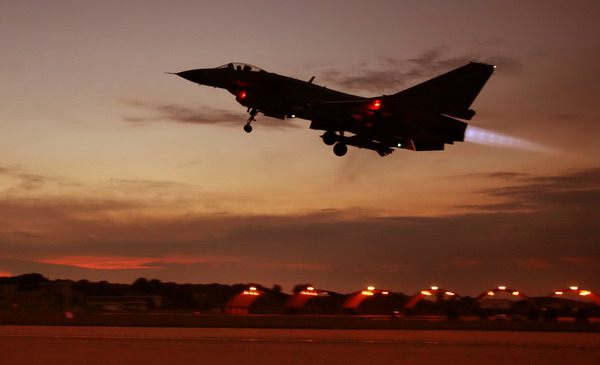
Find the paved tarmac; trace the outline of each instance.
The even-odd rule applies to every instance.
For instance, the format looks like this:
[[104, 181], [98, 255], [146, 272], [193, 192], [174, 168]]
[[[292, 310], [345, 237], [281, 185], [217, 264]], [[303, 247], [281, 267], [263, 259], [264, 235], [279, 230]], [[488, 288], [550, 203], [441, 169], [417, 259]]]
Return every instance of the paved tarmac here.
[[546, 364], [600, 364], [600, 333], [479, 331], [358, 330], [252, 329], [196, 328], [41, 326], [0, 326], [0, 364], [188, 364], [363, 364], [371, 362], [387, 361], [392, 364]]

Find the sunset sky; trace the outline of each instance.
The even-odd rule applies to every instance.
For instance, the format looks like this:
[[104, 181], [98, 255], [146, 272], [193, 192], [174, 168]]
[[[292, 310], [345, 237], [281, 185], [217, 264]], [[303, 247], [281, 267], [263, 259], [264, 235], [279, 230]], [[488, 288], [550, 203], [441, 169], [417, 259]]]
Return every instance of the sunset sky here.
[[[295, 284], [310, 283], [322, 289], [351, 293], [368, 285], [408, 293], [436, 284], [469, 296], [503, 284], [537, 296], [574, 284], [600, 292], [600, 33], [598, 1], [327, 1], [79, 1], [0, 1], [0, 276], [38, 272], [52, 279], [85, 279], [129, 283], [140, 277], [185, 283], [259, 283], [268, 287], [278, 283], [289, 293]], [[245, 111], [227, 91], [197, 85], [167, 73], [219, 66], [233, 61], [253, 64], [268, 71], [305, 80], [356, 95], [373, 96], [396, 92], [475, 60], [498, 66], [472, 107], [478, 112], [470, 125], [497, 137], [452, 145], [439, 152], [397, 151], [384, 159], [373, 151], [351, 148], [345, 157], [336, 157], [305, 120], [281, 121], [258, 115], [252, 134], [244, 134]]]

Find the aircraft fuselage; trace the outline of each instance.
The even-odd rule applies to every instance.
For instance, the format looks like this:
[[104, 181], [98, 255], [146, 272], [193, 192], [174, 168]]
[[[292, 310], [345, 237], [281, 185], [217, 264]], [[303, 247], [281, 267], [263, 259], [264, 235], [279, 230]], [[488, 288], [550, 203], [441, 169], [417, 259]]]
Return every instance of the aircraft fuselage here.
[[[259, 112], [269, 117], [284, 119], [294, 117], [312, 121], [309, 128], [326, 131], [321, 137], [327, 145], [336, 144], [333, 151], [338, 155], [345, 155], [348, 145], [375, 150], [382, 156], [391, 153], [395, 147], [416, 150], [442, 150], [445, 144], [463, 140], [466, 123], [453, 118], [470, 119], [475, 113], [468, 108], [491, 74], [493, 66], [472, 63], [393, 95], [366, 98], [337, 91], [312, 83], [313, 79], [305, 81], [268, 72], [250, 65], [231, 63], [220, 67], [192, 70], [176, 73], [181, 77], [198, 84], [225, 89], [235, 96], [237, 102], [248, 108], [250, 116], [244, 128], [248, 133], [252, 130], [251, 124]], [[348, 137], [344, 132], [353, 133]]]

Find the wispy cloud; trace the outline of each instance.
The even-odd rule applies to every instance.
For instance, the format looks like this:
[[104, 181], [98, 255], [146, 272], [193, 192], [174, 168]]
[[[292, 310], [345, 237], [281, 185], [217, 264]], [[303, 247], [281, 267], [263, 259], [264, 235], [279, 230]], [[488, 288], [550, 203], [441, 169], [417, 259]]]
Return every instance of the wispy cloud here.
[[[245, 123], [249, 116], [241, 112], [233, 112], [228, 110], [218, 109], [206, 106], [197, 108], [191, 108], [176, 104], [159, 103], [155, 104], [140, 102], [128, 102], [130, 105], [147, 110], [153, 113], [153, 116], [145, 117], [124, 117], [124, 120], [128, 122], [141, 125], [158, 122], [168, 122], [192, 124], [207, 125], [217, 125], [231, 127], [239, 127]], [[295, 124], [277, 119], [265, 117], [260, 118], [256, 117], [261, 126], [278, 129], [297, 128]]]
[[10, 166], [0, 166], [0, 178], [10, 179], [13, 180], [13, 189], [17, 190], [26, 191], [38, 190], [49, 183], [56, 183], [61, 181], [54, 177], [31, 173], [20, 167]]
[[146, 189], [156, 190], [154, 189], [161, 190], [166, 189], [179, 188], [183, 186], [184, 184], [177, 182], [165, 180], [124, 179], [111, 179], [111, 182], [115, 184], [127, 188], [148, 190]]
[[514, 260], [518, 265], [526, 269], [535, 269], [533, 270], [546, 269], [550, 268], [553, 266], [549, 261], [549, 260], [541, 258], [518, 258]]
[[485, 205], [468, 207], [495, 210], [502, 210], [509, 207], [513, 210], [517, 208], [545, 211], [580, 212], [586, 214], [589, 218], [598, 217], [598, 210], [593, 208], [600, 205], [600, 169], [590, 169], [586, 170], [567, 172], [561, 175], [541, 176], [514, 175], [520, 183], [481, 190], [480, 193], [504, 199], [507, 201], [494, 206]]
[[323, 72], [321, 77], [324, 81], [333, 83], [347, 89], [374, 92], [398, 91], [407, 86], [412, 81], [420, 78], [436, 76], [471, 62], [482, 62], [496, 65], [505, 71], [512, 72], [520, 67], [519, 61], [513, 58], [502, 56], [485, 56], [473, 54], [457, 57], [451, 57], [445, 56], [442, 48], [427, 50], [413, 59], [403, 59], [388, 57], [381, 58], [371, 63], [354, 66], [352, 70], [327, 69]]
[[[584, 283], [600, 275], [597, 246], [600, 196], [600, 170], [592, 169], [542, 176], [504, 171], [487, 173], [475, 178], [495, 179], [504, 185], [479, 191], [482, 195], [500, 200], [505, 206], [470, 207], [469, 213], [443, 216], [422, 217], [400, 216], [375, 217], [364, 211], [330, 210], [294, 215], [270, 215], [198, 214], [188, 212], [160, 217], [143, 215], [144, 206], [124, 200], [90, 200], [72, 199], [0, 200], [0, 216], [6, 217], [0, 224], [1, 269], [11, 272], [22, 272], [23, 268], [39, 268], [63, 277], [69, 272], [78, 275], [96, 270], [129, 270], [138, 275], [144, 270], [165, 272], [184, 281], [191, 275], [209, 275], [212, 281], [232, 281], [270, 277], [288, 282], [321, 279], [320, 285], [336, 288], [348, 286], [348, 277], [374, 278], [384, 286], [394, 287], [392, 274], [403, 274], [409, 269], [411, 276], [425, 281], [448, 277], [449, 286], [471, 285], [478, 280], [484, 282], [489, 272], [502, 273], [503, 280], [515, 282], [527, 275], [548, 272], [544, 280], [561, 282], [577, 268], [577, 281]], [[112, 212], [134, 211], [130, 219], [112, 219]], [[14, 234], [10, 232], [32, 232], [40, 237]], [[224, 270], [210, 269], [215, 265], [228, 268]], [[34, 222], [36, 227], [26, 228]]]
[[481, 260], [473, 259], [455, 259], [451, 261], [452, 266], [461, 267], [479, 267], [483, 265], [483, 263]]
[[579, 267], [589, 267], [597, 265], [600, 263], [600, 257], [561, 257], [560, 260], [565, 263], [573, 265]]
[[330, 269], [330, 265], [314, 263], [284, 262], [271, 262], [267, 263], [262, 263], [256, 264], [257, 267], [266, 268], [271, 268], [287, 270], [296, 270], [319, 271], [326, 271]]
[[238, 262], [241, 258], [229, 257], [201, 256], [167, 255], [163, 257], [140, 257], [118, 256], [96, 255], [82, 255], [80, 256], [66, 256], [42, 259], [38, 262], [62, 265], [73, 266], [90, 269], [114, 270], [129, 269], [160, 269], [164, 267], [164, 264], [203, 264], [208, 263], [213, 264], [227, 262]]

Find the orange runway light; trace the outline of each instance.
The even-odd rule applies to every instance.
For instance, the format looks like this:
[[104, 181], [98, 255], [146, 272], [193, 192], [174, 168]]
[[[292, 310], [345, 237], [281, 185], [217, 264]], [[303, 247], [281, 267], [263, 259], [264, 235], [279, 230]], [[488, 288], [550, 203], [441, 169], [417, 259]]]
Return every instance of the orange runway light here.
[[557, 295], [561, 295], [564, 293], [561, 291], [557, 291], [553, 294]]
[[579, 294], [579, 295], [584, 296], [590, 295], [591, 293], [591, 291], [585, 290], [581, 290]]
[[513, 290], [512, 295], [517, 296], [520, 294], [519, 291], [514, 291]]
[[487, 295], [492, 296], [494, 295], [494, 292], [492, 291], [487, 291]]
[[421, 294], [425, 295], [430, 296], [433, 294], [429, 291], [423, 290], [425, 291], [421, 291]]
[[453, 296], [456, 294], [453, 292], [448, 292], [450, 291], [444, 293], [449, 296]]
[[249, 289], [244, 291], [243, 294], [246, 295], [257, 295], [255, 296], [261, 295], [258, 292], [256, 287], [252, 286], [253, 287], [249, 287]]
[[506, 290], [506, 286], [499, 286], [498, 289], [501, 290]]

